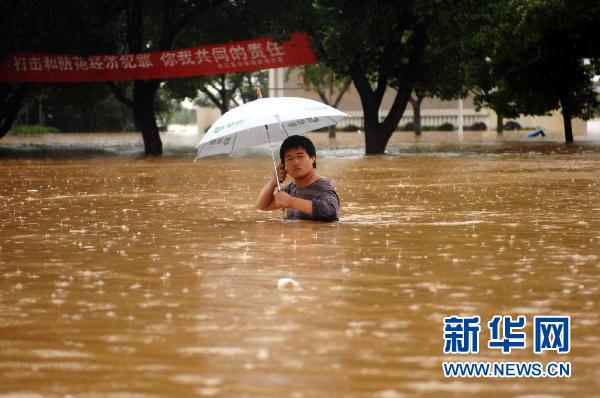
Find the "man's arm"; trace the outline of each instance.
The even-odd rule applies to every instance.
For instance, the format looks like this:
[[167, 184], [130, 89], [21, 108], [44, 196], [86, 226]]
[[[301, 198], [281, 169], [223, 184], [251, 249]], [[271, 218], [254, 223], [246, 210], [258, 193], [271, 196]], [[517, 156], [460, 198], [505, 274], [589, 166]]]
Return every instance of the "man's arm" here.
[[314, 201], [291, 196], [285, 192], [281, 191], [282, 192], [275, 192], [274, 197], [274, 202], [277, 207], [275, 208], [293, 208], [312, 217], [313, 213], [313, 202]]
[[[257, 199], [256, 205], [259, 210], [266, 211], [274, 210], [280, 208], [275, 202], [274, 192], [277, 185], [274, 176], [261, 190]], [[282, 164], [280, 163], [277, 168], [278, 176], [280, 182], [285, 180], [287, 174]]]
[[273, 177], [264, 187], [263, 187], [257, 199], [256, 206], [259, 210], [266, 211], [274, 210], [278, 208], [274, 200], [275, 199], [274, 195], [274, 191], [276, 187], [276, 183]]

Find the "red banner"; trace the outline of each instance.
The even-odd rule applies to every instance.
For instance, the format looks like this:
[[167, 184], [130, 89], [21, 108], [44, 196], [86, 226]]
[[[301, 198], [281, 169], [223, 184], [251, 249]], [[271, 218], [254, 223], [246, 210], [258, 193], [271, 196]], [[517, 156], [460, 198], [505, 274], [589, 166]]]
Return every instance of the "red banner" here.
[[85, 58], [67, 54], [33, 53], [21, 53], [13, 54], [0, 61], [0, 81], [33, 82], [72, 82], [151, 79], [156, 78], [172, 78], [241, 72], [316, 63], [317, 58], [309, 43], [309, 39], [307, 33], [294, 33], [289, 41], [278, 44], [271, 38], [265, 38], [167, 51], [117, 55], [96, 55]]

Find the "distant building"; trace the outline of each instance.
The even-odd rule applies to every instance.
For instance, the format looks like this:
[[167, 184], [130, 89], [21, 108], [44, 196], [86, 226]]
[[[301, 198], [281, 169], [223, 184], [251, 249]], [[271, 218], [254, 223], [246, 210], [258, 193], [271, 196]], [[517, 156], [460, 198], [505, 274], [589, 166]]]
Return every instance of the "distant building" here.
[[[459, 123], [459, 100], [444, 101], [436, 98], [425, 98], [421, 105], [421, 123], [423, 127], [436, 127], [448, 122], [457, 128]], [[297, 96], [314, 99], [320, 101], [318, 94], [305, 90], [302, 80], [297, 73], [292, 72], [286, 81], [287, 67], [269, 70], [269, 96]], [[516, 121], [525, 129], [543, 128], [546, 132], [556, 135], [564, 135], [562, 114], [558, 111], [554, 111], [550, 116], [525, 116], [510, 120]], [[350, 85], [348, 91], [344, 96], [338, 108], [351, 116], [339, 122], [338, 127], [353, 125], [363, 128], [363, 112], [359, 96], [354, 86]], [[477, 111], [474, 105], [472, 95], [463, 100], [463, 126], [467, 127], [479, 122], [484, 122], [488, 130], [496, 130], [497, 116], [493, 110], [487, 108]], [[380, 118], [384, 119], [393, 101], [392, 89], [388, 89], [383, 100], [380, 112]], [[574, 135], [586, 135], [586, 121], [579, 119], [572, 119]], [[401, 126], [413, 121], [413, 109], [409, 103], [399, 124]]]
[[[434, 98], [425, 98], [421, 105], [421, 127], [436, 127], [447, 122], [457, 128], [459, 124], [459, 100], [445, 101]], [[302, 80], [297, 73], [291, 72], [289, 78], [286, 80], [287, 68], [269, 69], [269, 97], [295, 96], [313, 99], [320, 101], [318, 94], [305, 89]], [[548, 133], [559, 137], [564, 134], [562, 114], [559, 110], [554, 112], [549, 116], [523, 116], [513, 120], [520, 124], [523, 129], [533, 129], [542, 128]], [[362, 107], [359, 96], [352, 83], [338, 107], [338, 108], [351, 116], [337, 123], [339, 127], [354, 125], [360, 128], [364, 128]], [[484, 122], [488, 130], [496, 130], [497, 116], [493, 110], [489, 109], [476, 110], [473, 101], [473, 97], [469, 96], [462, 101], [463, 126], [466, 127], [478, 122]], [[217, 108], [197, 108], [198, 133], [202, 134], [220, 115]], [[383, 100], [379, 115], [381, 119], [385, 117], [393, 101], [392, 89], [388, 89]], [[581, 119], [573, 119], [572, 123], [574, 135], [587, 135], [587, 123]], [[408, 104], [399, 125], [402, 126], [413, 121], [413, 111], [412, 106]], [[596, 82], [596, 88], [600, 83]]]

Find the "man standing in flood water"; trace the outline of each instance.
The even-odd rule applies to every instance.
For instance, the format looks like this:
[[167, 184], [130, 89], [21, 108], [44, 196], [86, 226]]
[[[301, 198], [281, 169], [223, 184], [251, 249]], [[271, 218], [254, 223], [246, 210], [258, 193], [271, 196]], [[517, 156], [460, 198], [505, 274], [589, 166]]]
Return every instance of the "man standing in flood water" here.
[[278, 167], [278, 177], [281, 183], [288, 173], [294, 180], [280, 191], [275, 191], [277, 184], [274, 176], [262, 189], [257, 199], [257, 209], [265, 211], [287, 208], [287, 218], [294, 219], [302, 219], [328, 221], [337, 221], [339, 217], [340, 202], [337, 193], [329, 180], [318, 175], [316, 171], [316, 149], [311, 140], [303, 136], [293, 135], [285, 139], [280, 148], [280, 156], [281, 162]]

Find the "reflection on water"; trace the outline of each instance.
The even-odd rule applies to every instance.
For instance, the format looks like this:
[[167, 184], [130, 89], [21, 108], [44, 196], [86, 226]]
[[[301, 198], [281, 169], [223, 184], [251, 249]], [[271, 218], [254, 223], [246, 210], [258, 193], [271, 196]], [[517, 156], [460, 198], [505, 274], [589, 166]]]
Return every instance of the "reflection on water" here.
[[[262, 213], [254, 209], [255, 196], [270, 174], [269, 159], [257, 150], [232, 157], [206, 158], [193, 163], [192, 156], [145, 159], [110, 156], [86, 158], [16, 158], [0, 160], [0, 396], [201, 396], [296, 397], [513, 396], [592, 397], [599, 388], [599, 329], [600, 151], [592, 145], [568, 149], [552, 144], [487, 144], [480, 146], [435, 142], [409, 147], [392, 142], [392, 156], [361, 157], [356, 136], [341, 137], [328, 149], [324, 138], [318, 138], [321, 173], [335, 180], [343, 203], [341, 222], [330, 224], [282, 220], [280, 212]], [[529, 324], [534, 315], [571, 315], [572, 349], [568, 355], [534, 355], [528, 325], [528, 348], [505, 355], [483, 347], [478, 355], [458, 360], [572, 361], [572, 379], [444, 379], [442, 372], [442, 317], [452, 315], [480, 315], [483, 321], [495, 315], [526, 315]], [[298, 286], [282, 285], [281, 278], [292, 278]]]

